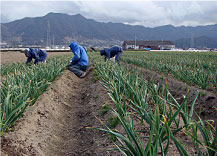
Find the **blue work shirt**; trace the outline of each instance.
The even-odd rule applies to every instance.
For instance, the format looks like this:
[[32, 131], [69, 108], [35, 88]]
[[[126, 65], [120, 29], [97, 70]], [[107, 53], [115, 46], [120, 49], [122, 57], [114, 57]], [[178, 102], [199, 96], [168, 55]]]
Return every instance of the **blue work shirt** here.
[[115, 59], [119, 64], [122, 53], [122, 48], [119, 46], [113, 46], [113, 47], [105, 49], [106, 50], [102, 50], [101, 49], [100, 54], [105, 56], [105, 60], [109, 59], [115, 56]]
[[35, 49], [29, 48], [29, 51], [26, 53], [28, 53], [28, 57], [26, 61], [26, 64], [32, 61], [32, 59], [35, 59], [34, 64], [37, 64], [39, 62], [45, 62], [47, 56], [47, 52], [43, 50], [39, 49]]
[[89, 62], [88, 61], [88, 57], [86, 52], [84, 48], [76, 43], [77, 42], [73, 42], [68, 46], [71, 48], [72, 52], [74, 55], [74, 57], [72, 59], [71, 64], [75, 65], [76, 64], [83, 66], [88, 66]]

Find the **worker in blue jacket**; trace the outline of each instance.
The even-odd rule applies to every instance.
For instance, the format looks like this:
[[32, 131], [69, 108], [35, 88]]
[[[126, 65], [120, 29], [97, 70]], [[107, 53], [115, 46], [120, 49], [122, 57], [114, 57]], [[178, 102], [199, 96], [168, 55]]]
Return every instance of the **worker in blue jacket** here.
[[29, 50], [27, 49], [24, 50], [25, 56], [27, 57], [26, 64], [30, 63], [32, 60], [33, 59], [35, 59], [34, 64], [38, 64], [40, 62], [46, 62], [47, 52], [43, 50], [39, 49], [37, 49], [29, 48]]
[[74, 53], [74, 58], [73, 56], [71, 63], [66, 67], [71, 71], [77, 76], [81, 78], [85, 77], [89, 62], [88, 63], [88, 58], [87, 53], [83, 47], [79, 45], [76, 42], [72, 42], [69, 46], [72, 51], [73, 55]]
[[113, 47], [105, 49], [100, 51], [101, 56], [105, 56], [105, 61], [110, 59], [111, 58], [115, 56], [115, 61], [119, 63], [120, 63], [120, 60], [122, 53], [123, 50], [122, 49], [120, 46], [113, 46]]

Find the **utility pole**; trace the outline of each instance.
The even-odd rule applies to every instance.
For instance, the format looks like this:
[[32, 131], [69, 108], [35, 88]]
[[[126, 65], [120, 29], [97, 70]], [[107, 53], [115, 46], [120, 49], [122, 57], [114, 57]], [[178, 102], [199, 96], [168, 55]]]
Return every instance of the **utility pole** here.
[[47, 47], [50, 47], [51, 41], [51, 37], [50, 34], [51, 36], [50, 31], [50, 24], [48, 20], [47, 34]]
[[53, 48], [54, 46], [54, 34], [53, 36]]
[[135, 44], [134, 48], [136, 51], [136, 33], [134, 34], [135, 40]]
[[192, 32], [191, 41], [190, 48], [194, 48], [194, 34]]

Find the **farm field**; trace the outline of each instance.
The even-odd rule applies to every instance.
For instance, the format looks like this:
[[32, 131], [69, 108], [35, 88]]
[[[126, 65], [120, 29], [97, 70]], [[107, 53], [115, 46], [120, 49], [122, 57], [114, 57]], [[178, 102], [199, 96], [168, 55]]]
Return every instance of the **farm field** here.
[[[2, 153], [6, 155], [20, 155], [24, 154], [31, 155], [118, 155], [122, 154], [131, 155], [214, 155], [217, 149], [216, 115], [217, 111], [216, 78], [216, 64], [212, 61], [216, 58], [216, 54], [210, 53], [208, 62], [203, 55], [196, 59], [202, 61], [197, 66], [193, 66], [181, 61], [172, 60], [174, 54], [178, 58], [182, 58], [184, 54], [165, 53], [163, 54], [147, 52], [124, 52], [122, 58], [121, 67], [109, 61], [105, 63], [103, 58], [97, 53], [89, 55], [91, 61], [90, 74], [83, 79], [79, 79], [71, 72], [65, 71], [65, 67], [71, 59], [72, 55], [62, 55], [49, 58], [46, 64], [35, 66], [23, 66], [19, 63], [11, 66], [15, 70], [9, 70], [7, 64], [2, 66], [1, 74], [5, 78], [1, 85], [1, 116]], [[197, 68], [199, 72], [204, 71], [209, 75], [206, 87], [200, 85], [192, 82], [181, 76], [183, 79], [178, 78], [179, 74], [177, 70], [172, 71], [172, 65], [167, 62], [164, 64], [168, 60], [177, 66], [175, 68], [180, 70], [178, 64], [181, 64], [183, 70], [188, 67]], [[101, 150], [108, 147], [120, 150], [110, 152]], [[189, 60], [196, 55], [190, 54]], [[203, 63], [203, 68], [198, 67]], [[161, 66], [165, 67], [157, 71]], [[114, 141], [115, 146], [112, 146]]]

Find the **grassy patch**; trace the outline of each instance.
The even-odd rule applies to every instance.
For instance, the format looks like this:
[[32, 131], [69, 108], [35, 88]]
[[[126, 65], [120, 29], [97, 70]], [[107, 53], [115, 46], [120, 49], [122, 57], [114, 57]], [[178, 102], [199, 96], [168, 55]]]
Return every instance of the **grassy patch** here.
[[202, 97], [206, 96], [206, 92], [202, 91], [200, 91], [199, 94], [199, 96], [203, 96]]
[[105, 102], [102, 106], [102, 108], [100, 112], [101, 115], [103, 115], [107, 113], [111, 108], [111, 106], [107, 103], [109, 102]]
[[109, 125], [110, 128], [114, 128], [118, 125], [119, 121], [118, 117], [113, 117], [115, 116], [110, 115], [108, 119]]
[[108, 140], [112, 142], [115, 142], [117, 140], [116, 136], [109, 134], [108, 136]]

